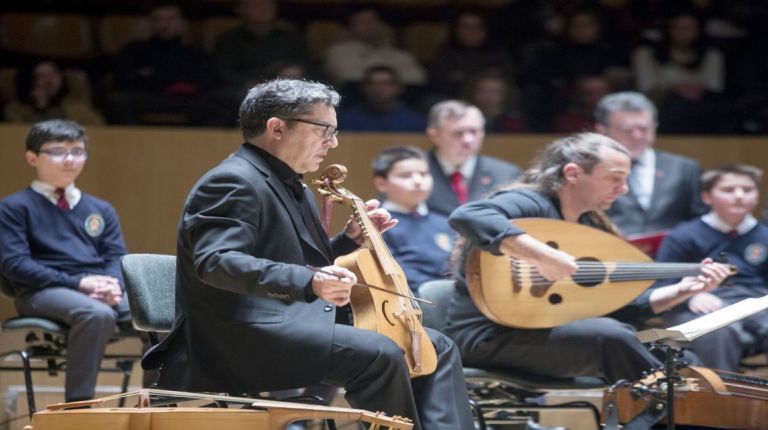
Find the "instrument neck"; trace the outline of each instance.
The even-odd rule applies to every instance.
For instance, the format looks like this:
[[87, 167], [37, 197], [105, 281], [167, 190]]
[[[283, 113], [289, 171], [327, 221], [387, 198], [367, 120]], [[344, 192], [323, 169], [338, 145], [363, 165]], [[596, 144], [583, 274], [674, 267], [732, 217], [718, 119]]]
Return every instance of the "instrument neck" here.
[[[618, 262], [610, 276], [610, 281], [654, 280], [699, 275], [701, 272], [701, 264], [695, 263], [626, 263]], [[579, 271], [585, 270], [586, 271], [590, 270], [589, 264], [583, 265], [579, 263]]]

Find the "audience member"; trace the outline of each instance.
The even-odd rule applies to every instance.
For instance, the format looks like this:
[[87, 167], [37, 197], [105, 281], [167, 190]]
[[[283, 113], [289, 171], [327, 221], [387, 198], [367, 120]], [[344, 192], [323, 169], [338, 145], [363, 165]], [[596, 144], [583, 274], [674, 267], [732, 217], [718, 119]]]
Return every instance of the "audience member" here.
[[621, 92], [608, 95], [599, 102], [595, 112], [596, 130], [616, 140], [628, 149], [632, 158], [632, 169], [628, 183], [630, 192], [616, 199], [607, 214], [624, 235], [651, 233], [671, 229], [679, 223], [703, 214], [707, 209], [700, 199], [699, 177], [701, 170], [697, 161], [653, 148], [656, 138], [657, 112], [653, 103], [642, 94], [635, 92]]
[[118, 328], [130, 330], [131, 324], [127, 300], [123, 300], [123, 284], [119, 263], [126, 250], [115, 210], [105, 201], [83, 192], [74, 183], [83, 170], [87, 156], [88, 144], [85, 130], [74, 122], [63, 120], [50, 120], [33, 124], [26, 141], [26, 162], [38, 172], [30, 187], [4, 198], [0, 203], [0, 269], [15, 290], [15, 306], [20, 315], [47, 318], [63, 322], [69, 326], [65, 388], [65, 401], [87, 400], [94, 396], [98, 370], [107, 344]]
[[392, 42], [386, 31], [386, 27], [379, 14], [375, 9], [364, 8], [351, 13], [347, 18], [349, 39], [339, 42], [330, 46], [325, 54], [324, 60], [326, 73], [336, 84], [343, 88], [351, 83], [357, 83], [361, 81], [366, 70], [373, 66], [382, 65], [388, 66], [397, 72], [404, 85], [413, 86], [423, 85], [426, 80], [426, 73], [413, 55], [405, 51], [392, 46]]
[[[718, 167], [705, 172], [701, 177], [703, 201], [711, 206], [710, 212], [696, 219], [684, 223], [673, 229], [665, 239], [656, 257], [658, 261], [671, 262], [697, 262], [704, 258], [711, 258], [735, 266], [738, 271], [726, 281], [725, 287], [708, 292], [700, 292], [663, 315], [667, 325], [677, 325], [744, 299], [768, 296], [768, 227], [760, 224], [752, 214], [759, 201], [759, 185], [762, 180], [762, 170], [752, 166], [742, 164]], [[692, 348], [706, 367], [733, 371], [737, 371], [747, 345], [743, 345], [740, 332], [745, 331], [753, 337], [760, 351], [768, 351], [768, 313], [763, 312], [714, 331], [693, 341]], [[665, 285], [673, 281], [664, 281], [657, 285]]]
[[211, 107], [207, 123], [216, 126], [235, 126], [238, 106], [248, 88], [269, 78], [269, 67], [278, 62], [303, 62], [310, 58], [303, 35], [293, 30], [291, 26], [278, 19], [278, 5], [276, 0], [238, 0], [235, 4], [235, 12], [242, 21], [241, 25], [220, 35], [215, 42], [212, 55], [222, 87], [209, 98], [208, 102]]
[[278, 6], [276, 0], [237, 0], [235, 8], [236, 15], [242, 20], [242, 24], [236, 28], [221, 34], [216, 40], [213, 51], [213, 57], [224, 85], [242, 89], [243, 93], [250, 86], [267, 78], [264, 72], [267, 67], [277, 61], [295, 61], [302, 62], [309, 58], [307, 49], [302, 35], [295, 31], [288, 25], [278, 19]]
[[[583, 133], [555, 141], [544, 149], [518, 182], [510, 185], [487, 199], [469, 203], [456, 209], [449, 217], [450, 224], [468, 243], [460, 260], [465, 260], [470, 245], [497, 255], [503, 255], [523, 260], [533, 266], [541, 277], [553, 282], [571, 276], [578, 268], [577, 257], [544, 243], [514, 224], [516, 218], [548, 218], [583, 224], [611, 232], [610, 223], [601, 213], [620, 195], [627, 192], [626, 181], [630, 167], [630, 155], [628, 150], [610, 138], [594, 133]], [[634, 320], [639, 314], [648, 315], [660, 312], [681, 302], [695, 293], [714, 289], [728, 274], [725, 266], [704, 259], [701, 276], [685, 278], [677, 284], [644, 293], [620, 310], [606, 317], [586, 318], [550, 328], [513, 328], [496, 324], [483, 315], [470, 296], [463, 261], [457, 261], [455, 272], [457, 280], [448, 315], [448, 333], [461, 349], [463, 363], [469, 366], [494, 369], [512, 368], [538, 375], [562, 377], [589, 375], [602, 377], [611, 383], [624, 379], [632, 381], [661, 364], [637, 338], [631, 326], [622, 322], [627, 316]]]
[[691, 13], [681, 13], [673, 16], [669, 19], [664, 38], [657, 44], [639, 46], [632, 54], [632, 69], [639, 90], [649, 95], [659, 103], [660, 109], [661, 130], [665, 132], [705, 132], [730, 131], [729, 116], [721, 102], [725, 87], [725, 65], [723, 54], [716, 48], [708, 44], [704, 38], [699, 19]]
[[527, 66], [525, 85], [525, 105], [526, 118], [532, 125], [533, 130], [552, 130], [557, 116], [568, 102], [568, 91], [579, 78], [586, 76], [602, 76], [609, 81], [614, 88], [624, 88], [628, 86], [629, 72], [626, 55], [622, 55], [613, 45], [602, 36], [602, 25], [598, 13], [593, 10], [578, 10], [564, 15], [562, 31], [555, 36], [551, 44], [542, 46], [538, 51], [532, 54], [532, 64]]
[[449, 272], [450, 253], [454, 245], [455, 233], [451, 228], [445, 216], [428, 210], [425, 202], [432, 191], [433, 180], [427, 162], [426, 154], [417, 147], [391, 147], [384, 150], [375, 158], [372, 164], [375, 186], [385, 199], [382, 205], [400, 222], [382, 235], [390, 251], [405, 273], [410, 288], [417, 293], [420, 285], [427, 281], [446, 278]]
[[112, 110], [111, 122], [122, 124], [136, 124], [141, 122], [141, 114], [147, 112], [172, 112], [184, 114], [188, 118], [185, 122], [190, 125], [198, 125], [201, 119], [201, 95], [212, 88], [215, 82], [215, 72], [211, 61], [202, 51], [187, 44], [184, 40], [187, 24], [180, 6], [162, 3], [155, 6], [149, 11], [151, 34], [149, 39], [130, 42], [123, 47], [116, 60], [115, 77], [117, 90], [109, 99]]
[[396, 71], [388, 66], [373, 66], [365, 71], [360, 86], [361, 102], [348, 108], [341, 112], [339, 120], [341, 128], [345, 131], [400, 132], [422, 132], [426, 126], [425, 115], [406, 106], [402, 98], [403, 87]]
[[525, 131], [524, 121], [517, 108], [518, 94], [515, 93], [515, 88], [501, 75], [495, 72], [483, 72], [470, 79], [464, 91], [464, 99], [479, 108], [486, 120], [485, 129], [486, 133], [511, 132], [520, 132]]
[[46, 60], [35, 64], [30, 68], [22, 68], [17, 76], [17, 100], [10, 102], [4, 109], [5, 120], [13, 122], [36, 122], [48, 119], [60, 118], [69, 119], [84, 124], [99, 125], [104, 123], [103, 117], [91, 104], [87, 97], [91, 94], [83, 94], [78, 98], [71, 94], [71, 89], [61, 69], [55, 62]]
[[570, 88], [568, 101], [565, 111], [560, 113], [555, 120], [554, 131], [561, 133], [575, 133], [593, 130], [595, 125], [594, 111], [599, 101], [612, 92], [610, 83], [606, 78], [601, 75], [595, 76], [585, 76], [577, 78]]
[[433, 148], [428, 155], [429, 166], [434, 182], [434, 190], [427, 202], [428, 208], [433, 212], [447, 216], [459, 205], [482, 197], [498, 185], [514, 180], [520, 173], [520, 169], [515, 165], [489, 156], [479, 155], [485, 136], [485, 119], [477, 107], [458, 100], [448, 100], [435, 104], [431, 109], [428, 116], [427, 136], [433, 144]]
[[456, 17], [451, 26], [450, 39], [440, 52], [430, 68], [430, 86], [432, 91], [445, 97], [457, 97], [459, 89], [465, 86], [471, 78], [481, 73], [493, 72], [501, 76], [511, 76], [513, 71], [511, 55], [506, 51], [492, 42], [484, 17], [475, 13], [462, 13]]

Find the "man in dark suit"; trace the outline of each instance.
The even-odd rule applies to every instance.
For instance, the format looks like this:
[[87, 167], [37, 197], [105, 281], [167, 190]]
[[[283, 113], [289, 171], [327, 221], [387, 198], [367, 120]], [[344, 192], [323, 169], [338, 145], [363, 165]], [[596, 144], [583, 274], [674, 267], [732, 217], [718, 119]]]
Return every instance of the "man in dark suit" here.
[[447, 216], [458, 206], [469, 201], [480, 199], [498, 185], [510, 182], [518, 177], [521, 172], [518, 166], [492, 157], [479, 155], [485, 136], [485, 118], [477, 107], [458, 100], [447, 100], [434, 105], [429, 112], [427, 134], [434, 146], [428, 157], [429, 166], [434, 180], [433, 192], [427, 202], [429, 210]]
[[707, 211], [706, 205], [701, 201], [699, 179], [701, 172], [699, 164], [694, 160], [653, 148], [656, 139], [657, 111], [653, 103], [639, 92], [620, 92], [607, 95], [599, 102], [595, 112], [597, 131], [610, 137], [622, 144], [629, 150], [632, 158], [632, 168], [628, 183], [630, 192], [616, 200], [608, 212], [611, 219], [624, 235], [642, 234], [671, 229], [681, 222], [697, 217]]
[[[444, 335], [427, 329], [437, 352], [437, 370], [432, 374], [411, 379], [403, 351], [386, 336], [347, 325], [350, 316], [345, 312], [356, 277], [351, 271], [332, 265], [333, 257], [351, 252], [363, 242], [362, 228], [352, 219], [341, 233], [329, 241], [323, 233], [311, 193], [302, 183], [302, 174], [316, 171], [329, 150], [338, 146], [336, 110], [340, 96], [324, 84], [294, 80], [275, 80], [253, 87], [240, 106], [240, 124], [245, 143], [231, 156], [203, 176], [190, 192], [179, 228], [177, 261], [176, 320], [171, 334], [144, 358], [144, 368], [160, 368], [159, 385], [164, 388], [210, 392], [247, 393], [295, 388], [322, 383], [345, 387], [347, 399], [352, 406], [412, 418], [416, 428], [465, 429], [473, 426], [457, 347]], [[397, 223], [374, 201], [370, 201], [368, 217], [382, 231]], [[321, 271], [310, 270], [307, 265], [322, 267]]]

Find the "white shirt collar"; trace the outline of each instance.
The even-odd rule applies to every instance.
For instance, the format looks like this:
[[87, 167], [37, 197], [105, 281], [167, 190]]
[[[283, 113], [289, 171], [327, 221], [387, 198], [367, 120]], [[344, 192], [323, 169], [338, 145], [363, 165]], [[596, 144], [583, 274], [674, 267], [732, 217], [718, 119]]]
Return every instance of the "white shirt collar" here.
[[[40, 194], [50, 201], [54, 204], [57, 204], [58, 197], [55, 192], [56, 188], [52, 185], [43, 182], [39, 180], [34, 180], [31, 185], [32, 190]], [[74, 208], [79, 202], [82, 196], [81, 190], [76, 187], [74, 183], [70, 183], [65, 189], [65, 197], [71, 208]]]
[[436, 158], [443, 171], [447, 176], [451, 176], [456, 170], [460, 171], [465, 179], [468, 180], [473, 176], [474, 172], [477, 162], [477, 157], [478, 156], [474, 155], [468, 158], [459, 168], [440, 157], [439, 153], [435, 152]]
[[[396, 212], [404, 214], [409, 214], [413, 212], [401, 205], [391, 201], [385, 200], [381, 206], [391, 212]], [[426, 203], [421, 203], [417, 208], [415, 212], [422, 216], [426, 216], [428, 213], [428, 209]]]
[[[701, 219], [704, 223], [717, 230], [724, 233], [730, 233], [734, 228], [721, 219], [714, 211], [710, 211], [710, 212], [702, 216]], [[758, 222], [756, 218], [749, 213], [735, 229], [738, 234], [741, 235], [751, 230]]]

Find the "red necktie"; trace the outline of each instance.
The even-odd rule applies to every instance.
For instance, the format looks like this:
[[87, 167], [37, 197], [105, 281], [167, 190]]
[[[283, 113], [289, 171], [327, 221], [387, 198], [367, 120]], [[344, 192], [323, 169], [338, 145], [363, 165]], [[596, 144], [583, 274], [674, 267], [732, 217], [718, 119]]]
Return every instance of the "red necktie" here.
[[70, 211], [70, 206], [67, 200], [66, 201], [65, 190], [62, 188], [58, 188], [54, 191], [57, 196], [57, 201], [56, 203], [58, 207], [66, 211]]
[[468, 199], [468, 191], [465, 183], [463, 174], [459, 171], [457, 171], [452, 174], [451, 179], [451, 186], [460, 204], [466, 203]]

